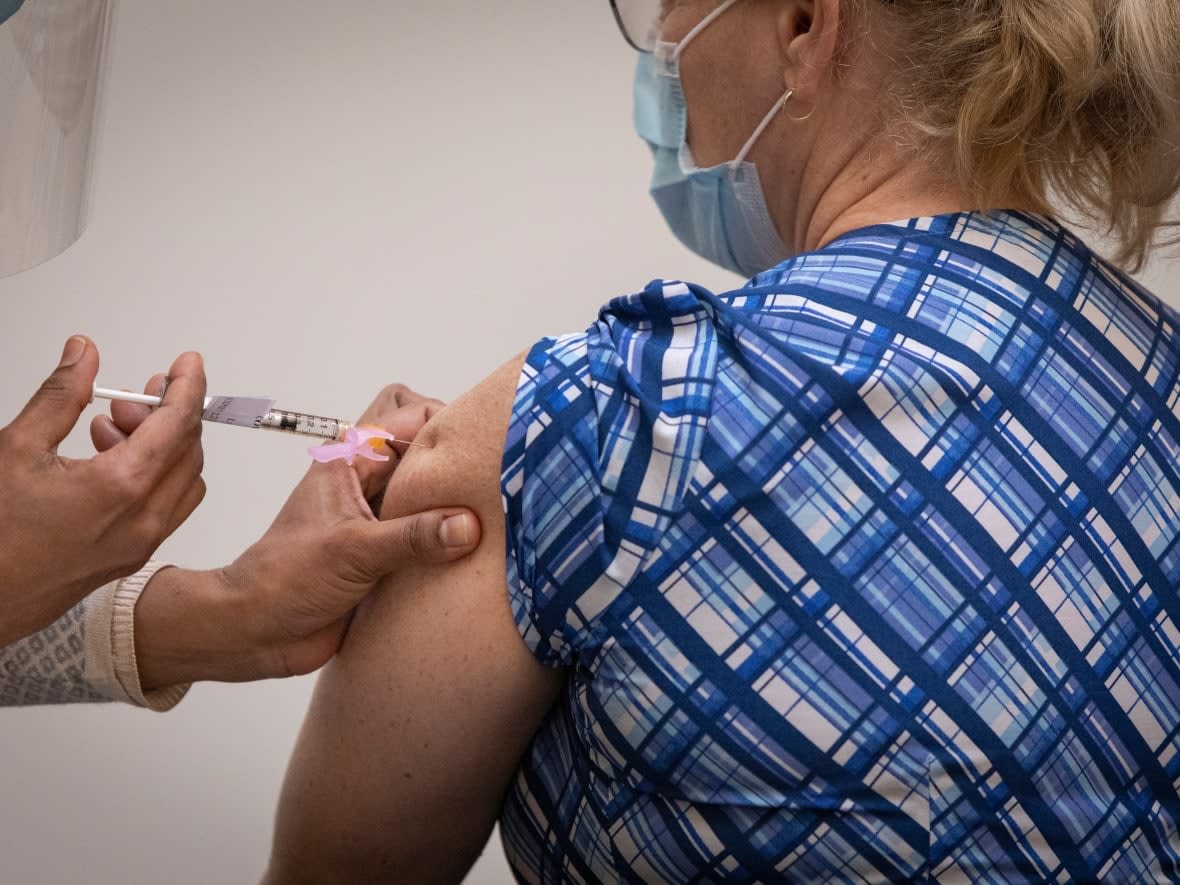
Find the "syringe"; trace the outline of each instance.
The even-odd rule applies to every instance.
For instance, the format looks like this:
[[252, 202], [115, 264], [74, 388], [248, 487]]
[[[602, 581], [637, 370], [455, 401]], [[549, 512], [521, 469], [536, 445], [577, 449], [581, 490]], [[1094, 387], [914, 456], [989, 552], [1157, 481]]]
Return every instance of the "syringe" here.
[[[241, 425], [331, 440], [342, 441], [353, 424], [347, 421], [285, 410], [269, 408], [250, 425]], [[135, 403], [156, 407], [161, 405], [163, 398], [146, 394], [140, 394], [94, 386], [93, 397]], [[207, 397], [204, 404], [206, 410], [219, 398]], [[408, 445], [420, 445], [404, 440], [395, 440]], [[206, 413], [206, 420], [211, 420]]]
[[284, 410], [271, 409], [263, 416], [259, 427], [272, 430], [339, 441], [344, 439], [345, 433], [353, 426], [351, 422]]

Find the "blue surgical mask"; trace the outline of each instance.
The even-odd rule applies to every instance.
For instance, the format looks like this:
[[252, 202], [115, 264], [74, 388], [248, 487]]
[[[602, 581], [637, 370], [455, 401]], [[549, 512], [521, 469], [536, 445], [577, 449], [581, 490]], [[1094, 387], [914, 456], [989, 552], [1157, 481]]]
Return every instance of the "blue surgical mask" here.
[[787, 258], [787, 251], [771, 219], [756, 167], [744, 159], [789, 96], [778, 100], [733, 161], [707, 168], [698, 167], [686, 142], [687, 109], [679, 71], [679, 58], [686, 45], [736, 0], [728, 0], [712, 12], [678, 44], [658, 43], [654, 52], [640, 55], [635, 82], [635, 129], [653, 150], [655, 165], [650, 191], [672, 232], [693, 252], [712, 262], [749, 278]]

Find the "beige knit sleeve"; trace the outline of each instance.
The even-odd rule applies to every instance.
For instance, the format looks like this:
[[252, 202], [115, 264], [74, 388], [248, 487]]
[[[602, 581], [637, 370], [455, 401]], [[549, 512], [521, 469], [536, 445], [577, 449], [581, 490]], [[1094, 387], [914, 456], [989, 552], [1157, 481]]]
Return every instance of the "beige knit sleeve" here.
[[135, 656], [134, 627], [134, 608], [141, 592], [156, 572], [169, 566], [162, 563], [151, 563], [136, 574], [105, 586], [81, 602], [52, 625], [39, 633], [0, 649], [0, 706], [73, 703], [117, 700], [160, 711], [171, 709], [186, 694], [188, 686], [175, 686], [147, 693], [142, 691]]
[[108, 698], [163, 712], [175, 706], [187, 693], [189, 685], [173, 686], [145, 693], [141, 687], [135, 653], [134, 610], [142, 591], [157, 572], [170, 566], [164, 563], [150, 563], [134, 575], [103, 587], [86, 600], [85, 635], [85, 679], [93, 689]]

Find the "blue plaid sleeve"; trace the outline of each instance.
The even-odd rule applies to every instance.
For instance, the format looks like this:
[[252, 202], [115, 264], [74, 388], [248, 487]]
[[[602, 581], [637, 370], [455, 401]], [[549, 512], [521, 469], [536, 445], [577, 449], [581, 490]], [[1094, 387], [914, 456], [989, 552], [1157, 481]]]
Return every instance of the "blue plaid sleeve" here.
[[720, 295], [679, 283], [657, 283], [608, 305], [586, 333], [538, 344], [523, 371], [504, 462], [512, 600], [522, 631], [542, 661], [571, 665], [564, 693], [524, 757], [500, 819], [506, 853], [520, 881], [548, 883], [641, 882], [1176, 882], [1180, 873], [1180, 316], [1101, 260], [1053, 220], [1013, 213], [969, 213], [863, 228]]
[[528, 354], [519, 379], [504, 455], [502, 485], [507, 531], [507, 561], [511, 607], [524, 639], [539, 660], [552, 665], [572, 666], [611, 632], [612, 616], [641, 567], [683, 504], [689, 480], [699, 456], [712, 395], [717, 346], [711, 316], [691, 287], [681, 283], [656, 281], [642, 292], [610, 301], [587, 332], [542, 340]]
[[501, 488], [506, 515], [508, 583], [512, 611], [525, 642], [540, 661], [552, 665], [568, 665], [586, 627], [553, 603], [561, 578], [571, 575], [600, 576], [604, 569], [601, 556], [603, 528], [595, 407], [588, 370], [589, 333], [541, 340], [528, 354], [519, 379], [505, 451]]

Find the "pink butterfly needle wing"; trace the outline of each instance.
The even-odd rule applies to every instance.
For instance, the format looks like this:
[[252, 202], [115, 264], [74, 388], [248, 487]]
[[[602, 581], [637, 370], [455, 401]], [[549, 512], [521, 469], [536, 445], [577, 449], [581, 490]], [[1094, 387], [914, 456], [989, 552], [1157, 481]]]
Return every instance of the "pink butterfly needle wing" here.
[[390, 456], [381, 454], [374, 450], [373, 440], [396, 441], [396, 437], [384, 431], [353, 427], [347, 430], [343, 441], [311, 448], [308, 453], [316, 462], [325, 463], [337, 460], [344, 460], [351, 466], [357, 456], [375, 461], [388, 461]]

